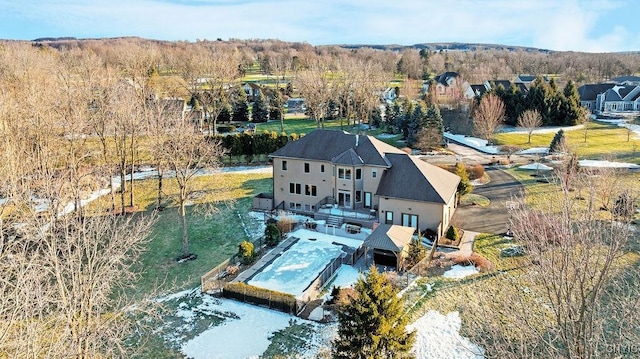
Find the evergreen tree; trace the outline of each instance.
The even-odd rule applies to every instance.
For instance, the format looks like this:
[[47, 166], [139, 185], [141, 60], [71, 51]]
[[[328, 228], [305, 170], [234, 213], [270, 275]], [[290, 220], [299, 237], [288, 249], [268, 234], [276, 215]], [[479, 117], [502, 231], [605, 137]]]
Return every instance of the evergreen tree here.
[[352, 301], [338, 310], [338, 317], [339, 321], [338, 336], [333, 342], [332, 351], [332, 357], [336, 359], [413, 358], [414, 356], [410, 353], [415, 337], [415, 333], [407, 333], [406, 328], [409, 319], [403, 315], [403, 298], [397, 296], [397, 290], [391, 285], [386, 277], [378, 272], [375, 266], [371, 266], [366, 278], [360, 278], [355, 286], [356, 294]]
[[232, 118], [232, 112], [233, 110], [230, 104], [229, 105], [228, 103], [223, 106], [219, 115], [218, 116], [218, 122], [224, 123], [225, 122], [230, 122]]
[[395, 134], [400, 133], [400, 125], [401, 109], [400, 105], [398, 101], [395, 101], [391, 104], [387, 104], [385, 110], [385, 120], [387, 132]]
[[426, 255], [426, 249], [422, 242], [422, 236], [415, 236], [410, 243], [408, 253], [407, 260], [407, 264], [409, 268], [415, 265], [421, 261]]
[[553, 153], [562, 153], [567, 152], [568, 147], [567, 145], [567, 141], [563, 130], [561, 128], [555, 135], [550, 145], [550, 152]]
[[247, 95], [243, 88], [239, 88], [236, 93], [233, 103], [233, 115], [232, 117], [234, 121], [249, 121], [249, 106], [248, 102]]
[[269, 111], [269, 119], [279, 121], [283, 119], [283, 100], [282, 96], [278, 90], [275, 90], [270, 98]]
[[402, 133], [402, 138], [406, 140], [409, 134], [409, 126], [411, 118], [413, 114], [415, 105], [411, 100], [406, 99], [403, 104], [402, 111], [397, 119], [399, 132]]
[[268, 105], [266, 99], [262, 90], [261, 90], [256, 98], [253, 106], [252, 115], [252, 122], [260, 123], [267, 122], [269, 113]]
[[417, 141], [417, 136], [421, 129], [424, 128], [427, 122], [427, 118], [426, 110], [423, 103], [419, 103], [413, 107], [413, 112], [409, 116], [407, 127], [407, 135], [406, 137], [407, 145], [411, 147], [414, 146]]
[[374, 127], [379, 128], [382, 124], [382, 114], [381, 110], [379, 106], [377, 106], [373, 109], [369, 122], [369, 124]]
[[577, 88], [573, 82], [569, 81], [563, 89], [563, 102], [560, 108], [561, 116], [563, 120], [562, 124], [571, 126], [579, 124], [584, 122], [585, 114], [585, 109], [581, 106], [580, 96]]
[[472, 188], [473, 189], [470, 181], [468, 172], [465, 165], [461, 162], [458, 162], [455, 167], [455, 174], [461, 178], [460, 182], [457, 189], [458, 194], [460, 197], [472, 192]]
[[427, 111], [426, 118], [426, 127], [435, 129], [440, 136], [440, 144], [442, 144], [442, 140], [444, 131], [444, 126], [443, 119], [440, 113], [438, 105], [432, 104], [434, 105], [429, 106]]

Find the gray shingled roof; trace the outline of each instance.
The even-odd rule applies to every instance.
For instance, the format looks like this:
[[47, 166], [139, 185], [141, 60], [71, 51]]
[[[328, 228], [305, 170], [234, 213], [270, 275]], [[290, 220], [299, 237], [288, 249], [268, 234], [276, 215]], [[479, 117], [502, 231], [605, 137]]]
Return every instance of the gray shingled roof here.
[[640, 76], [622, 76], [614, 78], [611, 80], [619, 84], [621, 83], [628, 82], [633, 83], [640, 84]]
[[610, 83], [599, 83], [597, 84], [586, 84], [579, 87], [578, 90], [580, 97], [581, 101], [595, 101], [597, 96], [598, 95], [603, 93], [612, 88], [616, 84]]
[[451, 78], [456, 78], [460, 75], [456, 72], [449, 71], [444, 73], [443, 73], [437, 77], [437, 82], [438, 82], [445, 86], [449, 86], [448, 80]]
[[478, 96], [476, 95], [482, 96], [487, 90], [487, 89], [484, 84], [479, 84], [481, 85], [475, 84], [470, 86], [473, 92], [474, 96]]
[[309, 133], [296, 141], [291, 141], [281, 148], [271, 154], [272, 157], [278, 157], [297, 158], [330, 162], [334, 160], [347, 161], [352, 161], [356, 159], [364, 164], [388, 167], [389, 163], [385, 160], [384, 153], [398, 153], [405, 154], [402, 151], [371, 136], [356, 135], [341, 131], [317, 129]]
[[446, 204], [456, 192], [460, 178], [457, 176], [441, 168], [404, 154], [388, 154], [387, 158], [393, 166], [383, 172], [376, 195], [384, 197], [389, 197], [419, 201]]
[[415, 229], [411, 227], [407, 227], [403, 226], [386, 224], [380, 224], [363, 243], [365, 247], [391, 251], [394, 252], [399, 252], [411, 242]]
[[345, 165], [360, 165], [364, 164], [363, 161], [352, 148], [349, 148], [348, 150], [337, 156], [331, 159], [332, 164], [333, 163]]

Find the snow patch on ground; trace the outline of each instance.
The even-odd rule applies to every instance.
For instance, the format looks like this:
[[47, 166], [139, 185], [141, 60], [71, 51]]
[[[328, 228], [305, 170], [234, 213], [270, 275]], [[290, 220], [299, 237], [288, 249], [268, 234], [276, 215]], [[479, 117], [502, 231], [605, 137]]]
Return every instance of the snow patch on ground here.
[[[581, 124], [580, 125], [570, 126], [552, 126], [542, 127], [534, 129], [532, 133], [535, 134], [556, 133], [561, 129], [564, 131], [569, 131], [582, 129], [585, 126]], [[528, 130], [526, 128], [510, 126], [504, 126], [498, 131], [505, 133], [528, 133]]]
[[553, 168], [549, 166], [539, 163], [535, 163], [531, 164], [520, 166], [518, 168], [526, 170], [542, 170], [546, 171], [549, 170], [553, 170]]
[[188, 357], [195, 359], [222, 359], [257, 358], [264, 353], [270, 343], [269, 337], [273, 333], [288, 327], [293, 317], [287, 314], [255, 306], [230, 300], [218, 299], [204, 295], [202, 305], [186, 310], [179, 310], [176, 315], [181, 316], [188, 321], [190, 315], [196, 312], [223, 313], [233, 313], [234, 315], [226, 318], [222, 324], [206, 330], [181, 345], [181, 351]]
[[[338, 287], [342, 288], [346, 288], [351, 287], [355, 284], [360, 277], [361, 274], [359, 270], [352, 266], [342, 265], [336, 273], [334, 278], [331, 282], [327, 284], [328, 288]], [[330, 291], [324, 295], [323, 299], [328, 300], [331, 295]]]
[[579, 166], [584, 167], [598, 167], [617, 168], [640, 169], [640, 165], [635, 164], [631, 163], [616, 162], [597, 160], [579, 160]]
[[456, 264], [451, 267], [450, 269], [443, 273], [443, 277], [447, 278], [460, 279], [464, 278], [471, 275], [479, 273], [479, 271], [474, 265], [464, 266]]
[[407, 331], [416, 330], [416, 339], [413, 349], [416, 359], [443, 359], [447, 358], [466, 359], [484, 358], [484, 350], [459, 334], [461, 326], [461, 320], [458, 312], [450, 312], [445, 316], [433, 310], [432, 309], [415, 322], [407, 326]]
[[384, 134], [380, 134], [375, 137], [385, 139], [392, 138], [393, 138], [397, 136], [397, 134], [392, 134], [382, 133]]
[[445, 138], [465, 145], [472, 148], [482, 152], [492, 154], [496, 154], [500, 153], [500, 152], [497, 146], [488, 146], [486, 140], [468, 136], [463, 135], [453, 134], [449, 132], [445, 132], [444, 135]]
[[544, 155], [549, 154], [549, 148], [547, 147], [534, 147], [532, 148], [524, 149], [520, 151], [516, 152], [516, 154], [524, 155], [535, 154], [542, 154]]

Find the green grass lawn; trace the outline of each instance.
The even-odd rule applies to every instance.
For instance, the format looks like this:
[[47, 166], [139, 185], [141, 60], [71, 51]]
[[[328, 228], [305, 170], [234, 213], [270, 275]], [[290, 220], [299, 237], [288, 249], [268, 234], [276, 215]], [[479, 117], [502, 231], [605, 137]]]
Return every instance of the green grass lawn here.
[[[315, 121], [304, 116], [299, 117], [285, 118], [284, 125], [285, 133], [290, 134], [306, 134], [318, 128]], [[257, 132], [266, 131], [280, 133], [281, 131], [281, 125], [280, 121], [268, 121], [270, 122], [257, 124], [256, 129]], [[324, 129], [341, 129], [341, 125], [339, 119], [334, 121], [329, 121], [324, 123]], [[343, 121], [342, 126], [343, 130], [348, 130], [352, 128], [352, 126], [347, 126], [345, 121]]]
[[[593, 159], [597, 160], [604, 159], [622, 161], [636, 163], [640, 163], [640, 140], [634, 138], [635, 134], [631, 133], [629, 141], [627, 139], [628, 133], [627, 129], [613, 125], [597, 123], [590, 123], [585, 142], [585, 133], [584, 129], [565, 131], [566, 138], [571, 152], [575, 152], [580, 159]], [[517, 145], [524, 148], [539, 147], [548, 147], [556, 133], [537, 134], [533, 134], [531, 138], [531, 143], [527, 143], [528, 134], [524, 133], [500, 133], [495, 135], [495, 140], [498, 145]]]
[[[146, 295], [195, 287], [200, 284], [200, 276], [237, 252], [238, 243], [247, 238], [243, 223], [250, 233], [258, 225], [246, 217], [250, 210], [253, 196], [261, 192], [270, 192], [272, 183], [271, 174], [259, 174], [225, 173], [220, 175], [196, 177], [194, 184], [199, 198], [193, 200], [194, 204], [187, 208], [189, 241], [190, 251], [198, 256], [196, 260], [178, 264], [175, 260], [182, 252], [182, 235], [178, 212], [174, 201], [168, 199], [164, 202], [167, 207], [164, 211], [158, 213], [158, 218], [149, 237], [149, 244], [135, 269], [141, 275], [135, 286], [135, 296], [142, 297]], [[136, 204], [141, 211], [134, 216], [148, 214], [155, 206], [157, 180], [143, 180], [135, 183]], [[90, 210], [101, 211], [109, 206], [109, 196], [105, 196], [91, 204]], [[167, 194], [174, 194], [177, 190], [174, 179], [166, 179], [164, 187]], [[217, 209], [211, 214], [206, 214], [213, 203]]]

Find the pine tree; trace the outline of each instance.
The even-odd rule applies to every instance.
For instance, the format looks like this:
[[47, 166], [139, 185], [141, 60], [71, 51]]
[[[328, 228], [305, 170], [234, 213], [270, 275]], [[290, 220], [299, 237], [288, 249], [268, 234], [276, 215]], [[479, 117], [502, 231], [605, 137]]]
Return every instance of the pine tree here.
[[283, 100], [282, 96], [278, 90], [275, 90], [270, 98], [269, 111], [269, 119], [279, 121], [283, 118]]
[[569, 81], [564, 88], [563, 93], [563, 102], [560, 108], [561, 116], [563, 120], [563, 124], [572, 126], [584, 122], [585, 111], [580, 102], [580, 96], [577, 88], [573, 82]]
[[249, 121], [249, 106], [246, 92], [241, 88], [239, 88], [234, 99], [233, 106], [233, 115], [232, 117], [234, 121]]
[[418, 132], [423, 128], [424, 128], [427, 122], [426, 115], [426, 111], [423, 103], [418, 103], [414, 108], [412, 113], [410, 114], [407, 127], [407, 135], [406, 139], [407, 141], [407, 145], [411, 147], [416, 143], [417, 139]]
[[337, 339], [333, 340], [332, 357], [336, 359], [413, 358], [414, 356], [410, 353], [415, 337], [415, 333], [407, 333], [406, 328], [409, 319], [403, 315], [403, 298], [397, 296], [397, 290], [391, 285], [386, 277], [378, 272], [375, 266], [371, 266], [366, 278], [360, 278], [355, 286], [356, 294], [352, 301], [338, 310], [339, 327]]
[[567, 141], [563, 130], [561, 128], [555, 135], [550, 145], [550, 152], [553, 153], [562, 153], [567, 152]]
[[252, 122], [260, 123], [268, 121], [269, 111], [266, 99], [262, 91], [260, 91], [253, 106], [252, 115]]
[[420, 262], [426, 255], [426, 249], [422, 242], [422, 236], [417, 236], [412, 239], [409, 245], [409, 249], [407, 259], [407, 264], [409, 268], [410, 268]]

